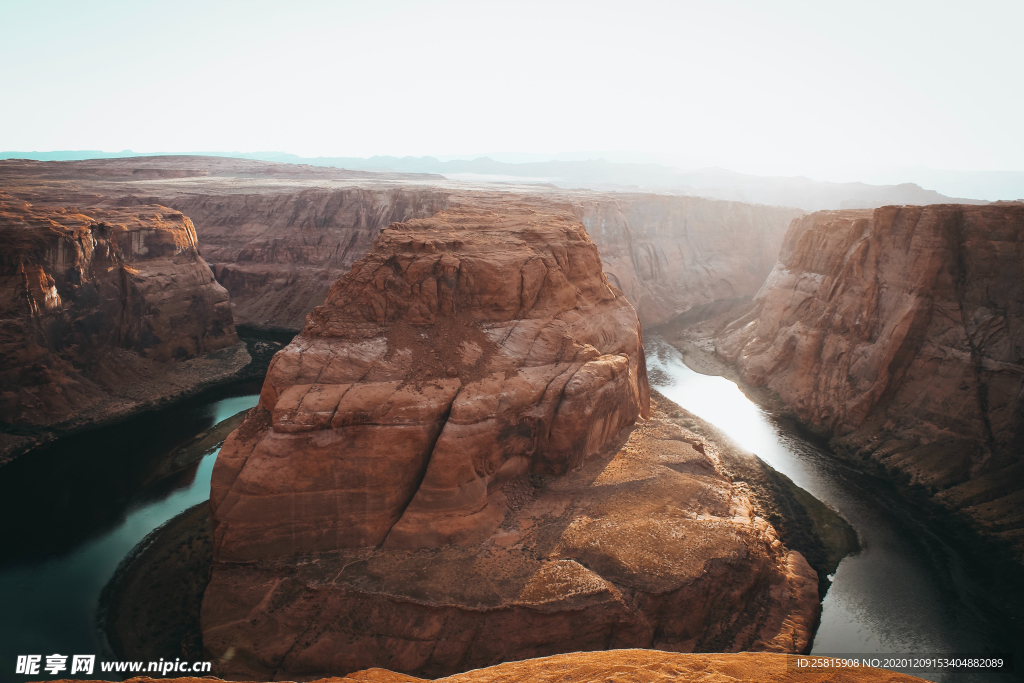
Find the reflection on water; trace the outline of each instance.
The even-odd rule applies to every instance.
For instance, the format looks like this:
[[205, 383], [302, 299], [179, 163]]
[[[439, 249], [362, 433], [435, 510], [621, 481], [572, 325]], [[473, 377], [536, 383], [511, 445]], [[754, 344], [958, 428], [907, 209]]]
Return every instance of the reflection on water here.
[[12, 675], [18, 654], [103, 654], [95, 622], [99, 594], [123, 557], [153, 529], [192, 505], [208, 499], [210, 476], [218, 448], [210, 451], [199, 462], [166, 475], [168, 456], [180, 445], [219, 422], [256, 404], [258, 385], [240, 388], [224, 399], [210, 397], [58, 442], [45, 451], [32, 453], [0, 469], [0, 613], [0, 680], [24, 680]]
[[[685, 366], [678, 351], [653, 335], [648, 338], [647, 362], [652, 371], [652, 383], [662, 394], [725, 432], [736, 444], [752, 452], [844, 516], [857, 530], [863, 550], [841, 561], [823, 604], [822, 620], [812, 648], [814, 654], [895, 653], [952, 654], [1010, 650], [1003, 622], [991, 607], [983, 591], [964, 575], [961, 559], [907, 508], [884, 482], [855, 471], [791, 431], [751, 401], [733, 383], [721, 377], [701, 375]], [[915, 675], [938, 681], [981, 681], [1005, 679], [973, 672], [969, 673]]]

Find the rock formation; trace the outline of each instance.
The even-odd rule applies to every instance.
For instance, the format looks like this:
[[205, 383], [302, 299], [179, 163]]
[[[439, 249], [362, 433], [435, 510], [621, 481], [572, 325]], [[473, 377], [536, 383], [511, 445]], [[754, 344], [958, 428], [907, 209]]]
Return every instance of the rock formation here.
[[[640, 330], [631, 306], [603, 277], [598, 252], [577, 222], [524, 210], [522, 214], [463, 209], [430, 219], [394, 225], [378, 239], [375, 249], [333, 287], [298, 338], [272, 362], [262, 393], [259, 412], [242, 429], [261, 427], [260, 438], [228, 441], [216, 469], [212, 491], [219, 559], [238, 560], [359, 546], [420, 547], [490, 535], [501, 516], [488, 503], [488, 494], [505, 481], [528, 471], [564, 473], [647, 410], [648, 394]], [[323, 459], [344, 451], [330, 482], [323, 479]]]
[[[32, 202], [121, 207], [158, 204], [178, 210], [192, 219], [203, 247], [204, 256], [230, 294], [235, 323], [265, 328], [302, 329], [307, 314], [323, 300], [331, 284], [365, 254], [382, 228], [393, 222], [432, 215], [446, 206], [448, 192], [435, 186], [442, 176], [369, 173], [348, 170], [215, 157], [167, 156], [64, 162], [0, 161], [0, 181]], [[417, 186], [414, 181], [434, 183]]]
[[605, 271], [633, 305], [643, 325], [661, 325], [697, 305], [755, 295], [773, 267], [786, 230], [793, 219], [804, 213], [797, 209], [696, 198], [658, 195], [590, 194], [573, 203], [574, 213], [584, 222], [591, 237], [600, 249]]
[[0, 436], [0, 454], [6, 455], [49, 435], [117, 417], [167, 397], [194, 390], [240, 369], [249, 358], [236, 336], [226, 291], [217, 283], [198, 250], [194, 227], [186, 216], [162, 206], [142, 206], [127, 210], [39, 207], [0, 195], [0, 367], [0, 419], [5, 433]]
[[288, 192], [251, 192], [232, 194], [200, 193], [161, 197], [160, 200], [190, 216], [200, 228], [204, 252], [219, 281], [231, 295], [234, 315], [239, 324], [301, 330], [311, 309], [323, 302], [330, 286], [367, 252], [382, 228], [392, 223], [430, 216], [447, 206], [447, 193], [431, 188], [368, 188], [352, 187], [340, 189], [304, 189]]
[[730, 324], [718, 339], [718, 353], [736, 364], [747, 382], [774, 390], [802, 421], [825, 428], [841, 452], [876, 461], [887, 471], [927, 488], [935, 501], [961, 513], [982, 533], [1010, 544], [1024, 562], [1024, 522], [1019, 505], [1024, 483], [1024, 204], [983, 206], [941, 205], [814, 213], [794, 222], [787, 234], [779, 261], [748, 312]]
[[808, 647], [818, 608], [817, 577], [799, 554], [786, 551], [767, 522], [752, 518], [750, 501], [720, 473], [713, 445], [655, 415], [631, 431], [634, 420], [651, 415], [642, 342], [636, 313], [603, 274], [597, 250], [573, 215], [500, 200], [456, 206], [433, 217], [392, 225], [310, 316], [305, 330], [273, 362], [258, 405], [223, 446], [213, 473], [214, 564], [202, 611], [203, 644], [224, 672], [233, 676], [307, 676], [381, 666], [408, 673], [438, 675], [530, 656], [628, 646], [674, 649], [766, 649], [797, 652]]
[[[444, 683], [591, 683], [595, 681], [613, 681], [620, 683], [745, 683], [769, 679], [775, 683], [922, 683], [923, 679], [882, 669], [867, 667], [850, 668], [835, 665], [815, 671], [799, 670], [796, 657], [773, 653], [685, 654], [635, 649], [602, 652], [581, 652], [508, 663], [484, 668], [444, 678]], [[343, 678], [319, 679], [313, 683], [339, 683], [343, 681], [366, 683], [422, 683], [428, 680], [377, 668], [351, 673]], [[159, 678], [139, 677], [128, 679], [127, 683], [151, 683], [156, 680], [167, 683], [218, 683], [221, 679], [207, 677]], [[62, 680], [49, 683], [66, 683]]]
[[[118, 206], [155, 203], [175, 208], [193, 219], [210, 266], [231, 296], [236, 323], [299, 330], [305, 325], [305, 316], [322, 301], [330, 285], [366, 253], [380, 230], [391, 223], [428, 217], [454, 203], [495, 196], [495, 187], [453, 182], [434, 176], [395, 175], [211, 157], [182, 156], [63, 162], [0, 161], [0, 181], [29, 201]], [[500, 192], [507, 201], [528, 201], [550, 212], [572, 211], [583, 223], [601, 252], [605, 271], [635, 307], [643, 325], [659, 325], [696, 306], [718, 300], [753, 296], [772, 268], [788, 223], [802, 212], [798, 209], [680, 196], [596, 192], [509, 186]]]

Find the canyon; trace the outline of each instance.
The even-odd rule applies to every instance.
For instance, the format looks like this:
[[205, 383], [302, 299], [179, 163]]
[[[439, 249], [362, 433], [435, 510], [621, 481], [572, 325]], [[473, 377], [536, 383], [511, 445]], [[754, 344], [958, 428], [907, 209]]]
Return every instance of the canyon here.
[[755, 515], [748, 494], [722, 473], [714, 444], [674, 424], [649, 396], [639, 319], [623, 295], [607, 282], [596, 247], [572, 212], [551, 212], [546, 205], [477, 198], [427, 218], [386, 227], [371, 251], [334, 285], [298, 337], [274, 359], [257, 406], [225, 442], [212, 476], [213, 567], [202, 605], [203, 642], [222, 672], [233, 677], [313, 676], [381, 666], [410, 674], [437, 676], [516, 659], [580, 650], [639, 647], [800, 652], [808, 647], [818, 611], [818, 577], [799, 553], [787, 550], [770, 524]]
[[932, 502], [955, 513], [979, 534], [1005, 548], [1017, 563], [1024, 563], [1024, 519], [1019, 511], [1024, 489], [1024, 290], [1024, 204], [1018, 202], [978, 206], [944, 205], [814, 213], [795, 220], [786, 236], [778, 263], [748, 309], [721, 329], [715, 345], [719, 356], [734, 364], [744, 382], [771, 390], [801, 420], [824, 431], [839, 454], [877, 467], [888, 476], [917, 488]]
[[166, 205], [182, 212], [194, 222], [207, 259], [221, 284], [229, 290], [236, 323], [259, 328], [301, 329], [313, 308], [322, 302], [329, 286], [367, 252], [380, 230], [391, 223], [432, 216], [454, 201], [471, 201], [476, 197], [495, 197], [546, 205], [551, 210], [569, 210], [582, 221], [601, 253], [606, 272], [636, 308], [644, 325], [661, 324], [695, 306], [718, 300], [753, 296], [769, 273], [789, 223], [802, 210], [729, 201], [639, 193], [579, 191], [527, 186], [460, 183], [429, 175], [376, 174], [339, 169], [208, 157], [140, 157], [76, 162], [0, 161], [0, 180], [11, 194], [35, 203], [56, 202], [122, 207], [142, 203]]
[[189, 219], [175, 210], [151, 204], [130, 209], [78, 209], [35, 205], [0, 193], [0, 240], [4, 245], [0, 273], [0, 406], [0, 462], [55, 436], [119, 418], [144, 408], [187, 395], [231, 376], [249, 362], [249, 356], [236, 335], [226, 290], [218, 284], [199, 252], [195, 230]]
[[4, 271], [10, 305], [4, 311], [3, 447], [11, 452], [230, 380], [249, 359], [234, 328], [299, 336], [273, 360], [256, 407], [224, 444], [212, 474], [213, 566], [203, 609], [203, 642], [224, 675], [259, 678], [308, 677], [378, 666], [427, 677], [557, 652], [635, 647], [684, 651], [807, 651], [817, 626], [823, 580], [761, 508], [756, 495], [724, 466], [721, 445], [675, 418], [677, 406], [648, 391], [641, 324], [646, 329], [729, 309], [715, 330], [719, 358], [832, 441], [840, 457], [911, 486], [1021, 556], [1019, 521], [1021, 228], [1019, 205], [898, 207], [805, 214], [799, 209], [676, 196], [451, 181], [439, 176], [374, 173], [209, 157], [154, 157], [74, 162], [0, 161], [3, 240], [19, 246]]
[[645, 194], [607, 194], [577, 199], [572, 209], [601, 251], [603, 266], [611, 281], [624, 292], [645, 326], [664, 324], [693, 308], [719, 301], [727, 301], [749, 297], [756, 293], [773, 267], [785, 233], [791, 221], [804, 213], [799, 209], [696, 198]]

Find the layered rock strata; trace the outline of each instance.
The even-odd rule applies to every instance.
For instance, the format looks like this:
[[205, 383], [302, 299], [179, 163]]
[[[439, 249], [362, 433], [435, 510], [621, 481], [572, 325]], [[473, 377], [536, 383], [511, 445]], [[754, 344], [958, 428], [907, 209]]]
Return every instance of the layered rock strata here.
[[815, 213], [793, 222], [776, 266], [748, 312], [730, 324], [718, 339], [717, 353], [737, 365], [745, 381], [770, 388], [805, 422], [827, 429], [839, 450], [876, 461], [888, 472], [925, 487], [936, 502], [962, 513], [983, 533], [1010, 544], [1024, 561], [1024, 518], [1019, 510], [1024, 484], [1024, 203], [983, 206], [942, 205]]
[[150, 403], [197, 388], [236, 372], [249, 360], [236, 335], [227, 294], [200, 255], [192, 222], [179, 212], [158, 205], [123, 210], [40, 207], [0, 196], [0, 344], [0, 422], [4, 424], [3, 452], [9, 452], [47, 435], [118, 417]]
[[[331, 285], [368, 251], [381, 230], [392, 223], [430, 216], [447, 206], [447, 193], [433, 188], [349, 188], [335, 189], [305, 189], [289, 192], [250, 192], [228, 195], [200, 193], [160, 197], [162, 201], [190, 216], [200, 228], [205, 254], [219, 282], [229, 291], [238, 324], [299, 330], [304, 326], [306, 316], [323, 301]], [[119, 203], [140, 201], [133, 197], [124, 197]]]
[[213, 473], [214, 564], [201, 611], [204, 646], [230, 676], [308, 676], [382, 666], [409, 673], [440, 675], [523, 657], [626, 646], [678, 649], [770, 649], [797, 652], [808, 647], [818, 608], [817, 577], [798, 553], [787, 552], [768, 523], [751, 517], [750, 501], [722, 475], [712, 445], [665, 420], [653, 417], [631, 431], [634, 421], [651, 415], [642, 342], [636, 313], [604, 276], [597, 250], [573, 215], [498, 202], [457, 208], [385, 229], [371, 252], [337, 283], [296, 340], [274, 359], [258, 405], [223, 446]]
[[[566, 216], [464, 209], [392, 226], [378, 239], [374, 250], [333, 286], [324, 304], [313, 312], [305, 329], [271, 364], [257, 412], [226, 445], [215, 469], [212, 496], [219, 560], [240, 560], [357, 546], [420, 547], [487, 536], [502, 517], [487, 500], [502, 483], [527, 471], [566, 472], [647, 410], [648, 393], [641, 335], [633, 308], [605, 280], [597, 251], [580, 224]], [[250, 430], [258, 430], [258, 438], [241, 439]]]
[[[454, 202], [471, 202], [496, 196], [495, 186], [448, 181], [438, 176], [381, 174], [223, 158], [182, 156], [63, 162], [0, 161], [0, 182], [32, 200], [94, 205], [160, 204], [174, 208], [193, 218], [207, 258], [221, 283], [230, 291], [237, 323], [267, 328], [301, 329], [309, 312], [322, 301], [329, 286], [367, 252], [381, 229], [392, 222], [429, 217]], [[636, 309], [643, 325], [660, 325], [700, 304], [754, 295], [772, 268], [788, 223], [803, 212], [798, 209], [692, 197], [617, 192], [612, 193], [506, 186], [499, 194], [506, 200], [543, 204], [548, 212], [570, 211], [582, 221], [601, 252], [605, 271]]]
[[302, 329], [307, 313], [323, 301], [331, 284], [365, 254], [382, 228], [393, 222], [429, 216], [446, 207], [450, 191], [438, 187], [441, 175], [375, 173], [218, 157], [168, 156], [60, 162], [0, 160], [0, 183], [22, 197], [38, 203], [123, 207], [158, 204], [176, 209], [193, 219], [204, 253], [218, 280], [229, 291], [236, 323], [262, 328]]
[[817, 576], [799, 553], [786, 551], [769, 523], [754, 515], [745, 491], [722, 476], [713, 445], [671, 423], [655, 406], [652, 419], [563, 477], [533, 475], [513, 480], [491, 495], [491, 505], [504, 512], [498, 526], [479, 542], [404, 550], [382, 545], [239, 562], [215, 560], [202, 608], [203, 643], [210, 656], [218, 658], [216, 673], [232, 677], [285, 678], [344, 673], [374, 665], [430, 678], [507, 661], [566, 652], [636, 647], [681, 651], [806, 651], [819, 611]]
[[583, 197], [573, 204], [574, 213], [584, 222], [591, 237], [600, 249], [605, 271], [636, 309], [643, 325], [662, 325], [693, 307], [716, 301], [751, 297], [757, 292], [774, 266], [783, 238], [792, 220], [804, 214], [800, 209], [678, 196], [614, 194]]

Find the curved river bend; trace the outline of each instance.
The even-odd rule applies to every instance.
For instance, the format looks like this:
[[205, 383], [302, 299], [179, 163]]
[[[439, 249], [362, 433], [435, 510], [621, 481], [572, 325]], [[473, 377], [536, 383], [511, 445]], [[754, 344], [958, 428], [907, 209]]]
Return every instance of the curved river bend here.
[[211, 473], [219, 447], [208, 450], [199, 461], [181, 468], [167, 467], [176, 449], [210, 427], [257, 404], [259, 384], [207, 395], [161, 411], [142, 415], [115, 425], [58, 441], [50, 447], [0, 468], [0, 596], [0, 681], [43, 680], [68, 677], [68, 670], [54, 676], [44, 674], [30, 677], [14, 675], [17, 655], [52, 655], [96, 654], [97, 664], [92, 678], [117, 678], [116, 674], [100, 673], [98, 662], [116, 659], [107, 649], [95, 623], [100, 594], [123, 558], [152, 530], [191, 506], [209, 498]]
[[[943, 655], [1010, 651], [1006, 626], [989, 601], [989, 596], [967, 577], [958, 554], [931, 531], [927, 522], [901, 501], [889, 485], [855, 470], [798, 436], [745, 396], [734, 383], [722, 377], [699, 374], [685, 365], [679, 352], [654, 334], [646, 337], [648, 369], [656, 369], [650, 384], [668, 398], [727, 434], [737, 445], [753, 453], [838, 512], [856, 529], [863, 550], [842, 560], [823, 603], [821, 624], [815, 637], [812, 654], [838, 654], [911, 653]], [[993, 681], [1012, 680], [993, 673], [961, 672], [942, 674], [913, 674], [936, 681]]]
[[[0, 469], [0, 613], [0, 681], [31, 680], [13, 675], [15, 656], [22, 654], [98, 654], [98, 660], [113, 660], [95, 626], [100, 593], [120, 562], [150, 531], [189, 507], [208, 498], [210, 473], [219, 448], [210, 449], [198, 462], [168, 474], [167, 462], [177, 447], [220, 422], [257, 403], [258, 384], [207, 397], [69, 439]], [[733, 383], [720, 377], [700, 375], [685, 366], [676, 350], [652, 335], [648, 340], [648, 365], [669, 381], [654, 385], [666, 396], [718, 428], [843, 515], [856, 528], [864, 549], [841, 562], [823, 605], [822, 622], [814, 643], [814, 653], [980, 653], [1003, 637], [1002, 621], [987, 606], [985, 594], [966, 577], [955, 553], [879, 481], [859, 474], [789, 431], [744, 396]], [[938, 681], [999, 681], [1003, 678], [976, 673], [921, 676]]]

